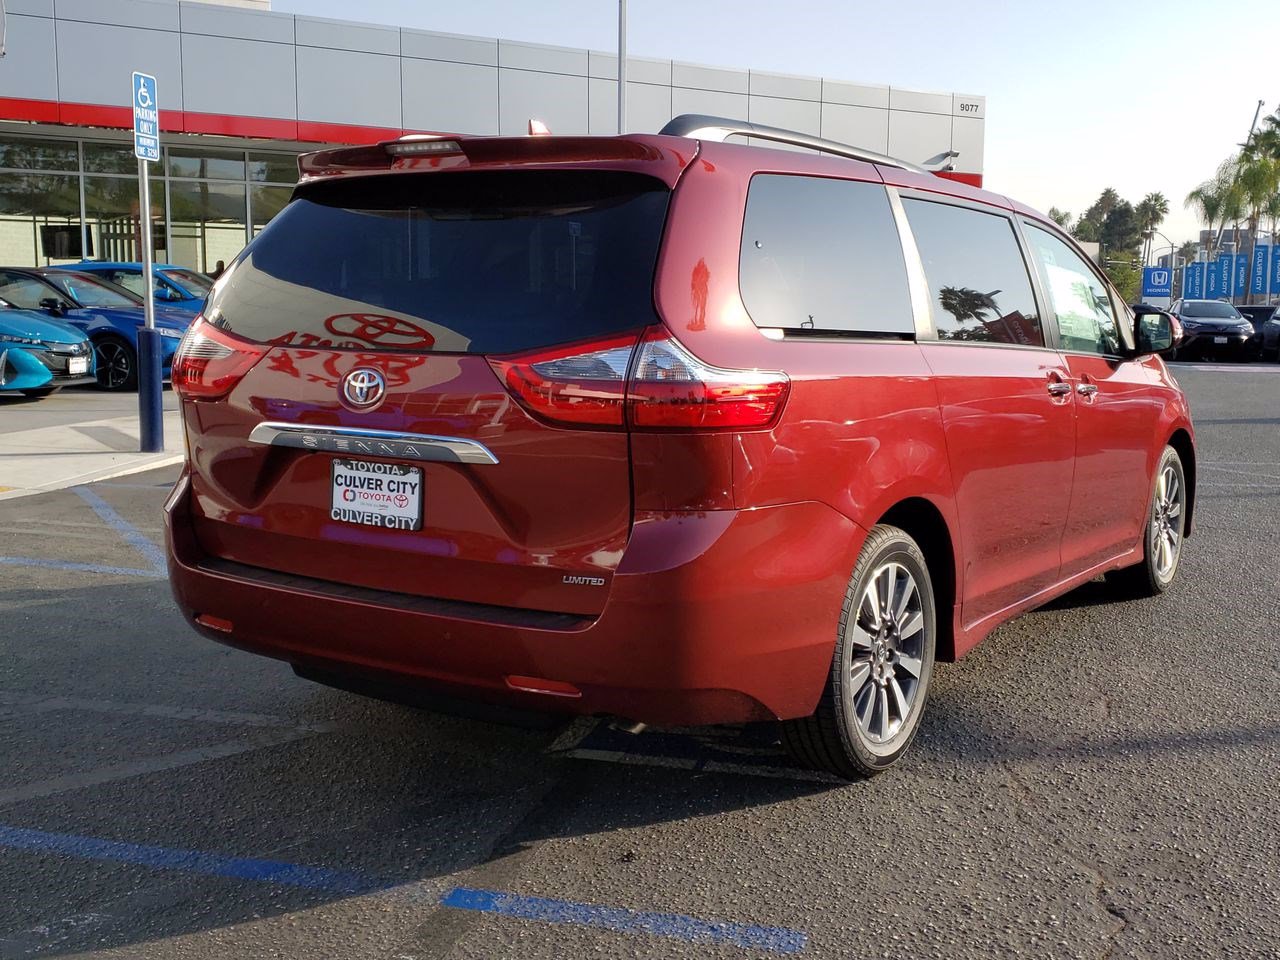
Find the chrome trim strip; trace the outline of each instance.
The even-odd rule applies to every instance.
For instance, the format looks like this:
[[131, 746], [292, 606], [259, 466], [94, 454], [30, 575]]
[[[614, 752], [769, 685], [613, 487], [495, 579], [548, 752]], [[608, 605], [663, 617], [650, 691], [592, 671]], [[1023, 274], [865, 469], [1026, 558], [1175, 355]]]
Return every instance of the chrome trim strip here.
[[928, 281], [909, 220], [897, 189], [888, 185], [886, 189], [892, 213], [898, 232], [906, 269], [910, 300], [915, 321], [916, 338], [920, 341], [933, 341], [937, 339], [935, 323], [932, 312], [932, 296]]
[[362, 455], [435, 462], [478, 464], [498, 464], [498, 458], [484, 445], [470, 439], [370, 429], [274, 422], [263, 422], [254, 427], [249, 436], [249, 442], [329, 453]]

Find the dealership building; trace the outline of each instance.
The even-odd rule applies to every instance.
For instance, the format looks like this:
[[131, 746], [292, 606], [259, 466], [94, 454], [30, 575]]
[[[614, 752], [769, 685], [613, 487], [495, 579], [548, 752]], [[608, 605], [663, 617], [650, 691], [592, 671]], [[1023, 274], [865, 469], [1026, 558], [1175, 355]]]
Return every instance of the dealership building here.
[[[151, 212], [158, 259], [206, 271], [230, 260], [286, 203], [296, 176], [296, 153], [325, 145], [375, 141], [413, 132], [522, 135], [532, 117], [544, 121], [554, 134], [607, 135], [617, 133], [617, 56], [603, 52], [315, 18], [271, 11], [266, 0], [193, 3], [170, 0], [6, 0], [6, 55], [0, 59], [0, 265], [44, 265], [82, 258], [140, 260], [140, 215], [133, 145], [130, 76], [135, 69], [157, 77], [163, 157], [152, 169]], [[701, 113], [784, 127], [924, 164], [954, 150], [954, 177], [982, 185], [985, 97], [628, 56], [626, 123], [628, 132], [656, 133], [673, 115]]]

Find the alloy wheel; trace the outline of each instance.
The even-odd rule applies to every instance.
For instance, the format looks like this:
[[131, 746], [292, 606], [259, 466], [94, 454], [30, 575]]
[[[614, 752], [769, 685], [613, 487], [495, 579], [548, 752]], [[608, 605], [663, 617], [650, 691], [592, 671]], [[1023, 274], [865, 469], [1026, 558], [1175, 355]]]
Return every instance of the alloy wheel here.
[[1174, 463], [1166, 463], [1161, 471], [1156, 488], [1150, 534], [1150, 546], [1154, 570], [1161, 580], [1168, 580], [1177, 566], [1182, 539], [1183, 523], [1183, 510], [1185, 503], [1185, 489]]
[[925, 641], [925, 620], [918, 584], [904, 564], [890, 560], [876, 568], [861, 597], [852, 631], [852, 653], [849, 678], [853, 706], [860, 734], [872, 747], [883, 747], [902, 731], [915, 706], [921, 687]]
[[128, 382], [132, 373], [132, 354], [126, 346], [108, 339], [95, 345], [99, 382], [109, 390], [122, 389]]

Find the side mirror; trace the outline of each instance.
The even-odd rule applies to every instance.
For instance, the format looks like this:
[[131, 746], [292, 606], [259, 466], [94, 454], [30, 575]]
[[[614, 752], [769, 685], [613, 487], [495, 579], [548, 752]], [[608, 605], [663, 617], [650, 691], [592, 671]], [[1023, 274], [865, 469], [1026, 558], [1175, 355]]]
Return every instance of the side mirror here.
[[1180, 338], [1180, 331], [1175, 331], [1175, 322], [1169, 313], [1144, 305], [1139, 305], [1144, 309], [1135, 309], [1136, 319], [1134, 331], [1137, 355], [1162, 354], [1173, 349]]
[[62, 301], [54, 297], [42, 298], [39, 302], [40, 307], [46, 310], [52, 315], [57, 316], [62, 313], [63, 304]]

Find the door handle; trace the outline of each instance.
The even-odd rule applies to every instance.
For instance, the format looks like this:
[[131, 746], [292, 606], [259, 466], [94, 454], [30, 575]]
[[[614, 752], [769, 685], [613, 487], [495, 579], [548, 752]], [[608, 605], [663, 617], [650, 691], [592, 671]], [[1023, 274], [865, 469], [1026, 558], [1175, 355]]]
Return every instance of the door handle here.
[[1047, 384], [1047, 390], [1050, 395], [1054, 397], [1065, 397], [1069, 395], [1071, 391], [1071, 385], [1064, 382], [1056, 381]]
[[1079, 383], [1076, 389], [1079, 395], [1087, 400], [1092, 400], [1098, 392], [1098, 388], [1095, 384], [1089, 383]]

